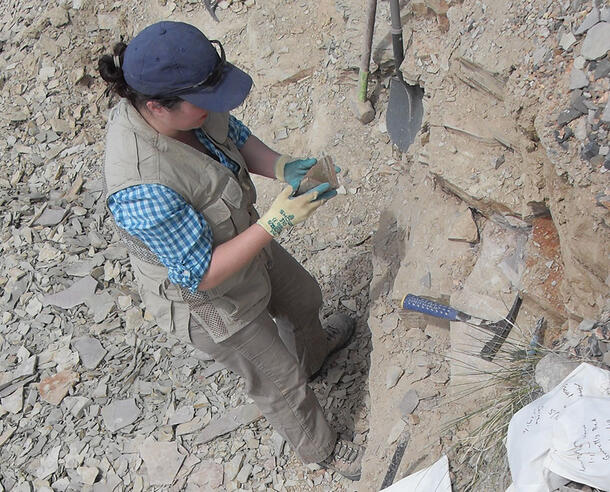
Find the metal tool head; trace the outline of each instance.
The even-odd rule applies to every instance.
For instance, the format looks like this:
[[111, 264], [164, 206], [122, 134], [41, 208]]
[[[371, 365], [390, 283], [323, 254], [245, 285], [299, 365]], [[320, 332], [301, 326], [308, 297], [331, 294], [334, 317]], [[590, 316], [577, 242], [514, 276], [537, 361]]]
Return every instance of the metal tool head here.
[[423, 101], [424, 90], [419, 86], [415, 86], [407, 84], [400, 75], [394, 75], [391, 80], [390, 85], [390, 94], [388, 106], [386, 114], [386, 124], [388, 132], [393, 143], [402, 151], [406, 151], [413, 142], [422, 125], [423, 113]]
[[505, 341], [513, 326], [521, 306], [522, 302], [522, 297], [518, 293], [514, 302], [506, 317], [499, 321], [494, 323], [486, 323], [485, 326], [480, 326], [493, 332], [495, 336], [485, 344], [480, 353], [481, 357], [489, 362], [494, 358], [501, 346]]

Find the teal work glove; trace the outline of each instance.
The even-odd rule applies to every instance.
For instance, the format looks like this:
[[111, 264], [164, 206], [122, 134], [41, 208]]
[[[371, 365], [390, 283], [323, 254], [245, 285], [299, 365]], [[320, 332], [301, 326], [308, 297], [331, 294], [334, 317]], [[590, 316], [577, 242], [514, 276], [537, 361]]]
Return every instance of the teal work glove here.
[[[275, 174], [277, 179], [286, 183], [293, 187], [294, 190], [298, 190], [301, 183], [308, 171], [317, 163], [317, 159], [313, 158], [295, 160], [294, 158], [288, 155], [281, 155], [277, 160], [275, 164]], [[341, 172], [341, 168], [335, 165], [336, 174]], [[324, 198], [320, 195], [320, 199], [330, 198], [336, 195], [336, 193]]]
[[275, 164], [275, 174], [277, 179], [290, 185], [295, 190], [297, 190], [308, 171], [312, 167], [316, 164], [317, 159], [313, 158], [296, 160], [290, 156], [286, 155], [281, 155], [277, 160]]

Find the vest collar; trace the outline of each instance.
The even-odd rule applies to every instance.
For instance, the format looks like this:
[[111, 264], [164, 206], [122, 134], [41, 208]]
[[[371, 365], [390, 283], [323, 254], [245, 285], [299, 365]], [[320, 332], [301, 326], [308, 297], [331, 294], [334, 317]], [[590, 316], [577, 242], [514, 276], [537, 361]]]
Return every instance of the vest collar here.
[[[145, 139], [156, 148], [161, 151], [166, 151], [168, 147], [167, 137], [160, 134], [146, 122], [146, 121], [131, 103], [127, 99], [123, 98], [111, 111], [110, 116], [110, 120], [113, 124], [117, 124], [128, 128], [141, 137]], [[229, 129], [229, 113], [210, 112], [201, 128], [211, 139], [221, 144], [227, 141]]]
[[227, 112], [220, 113], [216, 112], [209, 112], [208, 116], [201, 127], [204, 132], [214, 141], [221, 144], [227, 141], [229, 129], [229, 113]]

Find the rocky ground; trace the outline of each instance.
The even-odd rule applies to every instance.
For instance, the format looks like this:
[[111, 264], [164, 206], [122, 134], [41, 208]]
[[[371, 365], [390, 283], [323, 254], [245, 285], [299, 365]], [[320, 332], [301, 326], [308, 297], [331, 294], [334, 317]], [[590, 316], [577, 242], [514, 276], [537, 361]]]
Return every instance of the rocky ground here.
[[[527, 295], [520, 321], [526, 340], [540, 315], [549, 319], [548, 345], [607, 361], [608, 335], [603, 312], [607, 298], [608, 124], [608, 7], [586, 1], [470, 2], [414, 1], [403, 8], [406, 53], [404, 77], [426, 88], [424, 127], [413, 148], [403, 155], [393, 148], [384, 125], [391, 63], [388, 4], [379, 2], [369, 91], [378, 115], [364, 126], [350, 112], [363, 36], [364, 9], [354, 0], [310, 2], [221, 1], [216, 24], [200, 2], [178, 0], [104, 4], [81, 0], [57, 3], [7, 0], [0, 7], [0, 123], [2, 228], [0, 366], [0, 483], [5, 490], [354, 490], [378, 490], [397, 442], [411, 435], [398, 478], [449, 454], [456, 490], [464, 490], [475, 465], [459, 454], [470, 428], [446, 430], [447, 421], [476, 408], [475, 398], [456, 400], [458, 379], [465, 376], [451, 361], [474, 348], [458, 349], [465, 327], [443, 325], [398, 309], [401, 296], [409, 292], [432, 296], [479, 315], [501, 317], [519, 289]], [[333, 358], [313, 386], [334, 424], [343, 435], [368, 446], [362, 482], [356, 485], [314, 466], [302, 466], [244, 395], [242, 382], [203, 355], [163, 334], [147, 314], [134, 286], [126, 253], [112, 229], [101, 196], [100, 174], [106, 111], [111, 104], [96, 73], [96, 61], [122, 34], [127, 39], [150, 22], [164, 18], [187, 20], [224, 44], [228, 58], [247, 70], [256, 82], [250, 98], [236, 112], [262, 140], [279, 150], [297, 155], [330, 155], [343, 169], [341, 194], [309, 220], [280, 239], [320, 282], [326, 298], [322, 317], [341, 309], [359, 320], [355, 341]], [[264, 211], [281, 187], [259, 178], [259, 209]], [[494, 484], [477, 490], [500, 490], [507, 478], [499, 465]]]

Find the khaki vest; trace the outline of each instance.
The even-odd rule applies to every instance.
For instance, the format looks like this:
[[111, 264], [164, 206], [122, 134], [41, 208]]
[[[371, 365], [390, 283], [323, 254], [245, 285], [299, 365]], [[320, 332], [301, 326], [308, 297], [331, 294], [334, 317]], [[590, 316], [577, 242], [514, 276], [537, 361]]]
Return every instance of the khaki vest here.
[[[238, 176], [211, 157], [179, 141], [159, 134], [148, 124], [127, 100], [123, 100], [110, 111], [107, 132], [104, 176], [106, 187], [106, 197], [130, 186], [142, 184], [161, 184], [174, 190], [204, 216], [212, 231], [214, 247], [236, 236], [256, 221], [258, 216], [253, 206], [256, 194], [243, 157], [232, 140], [228, 138], [228, 113], [211, 113], [202, 127], [206, 134], [222, 152], [240, 166]], [[129, 250], [131, 262], [144, 304], [155, 317], [160, 327], [187, 339], [190, 316], [194, 316], [216, 342], [226, 339], [256, 318], [267, 306], [270, 296], [270, 283], [266, 267], [270, 257], [268, 248], [243, 269], [215, 288], [194, 294], [169, 281], [167, 269], [143, 243], [119, 228]]]

